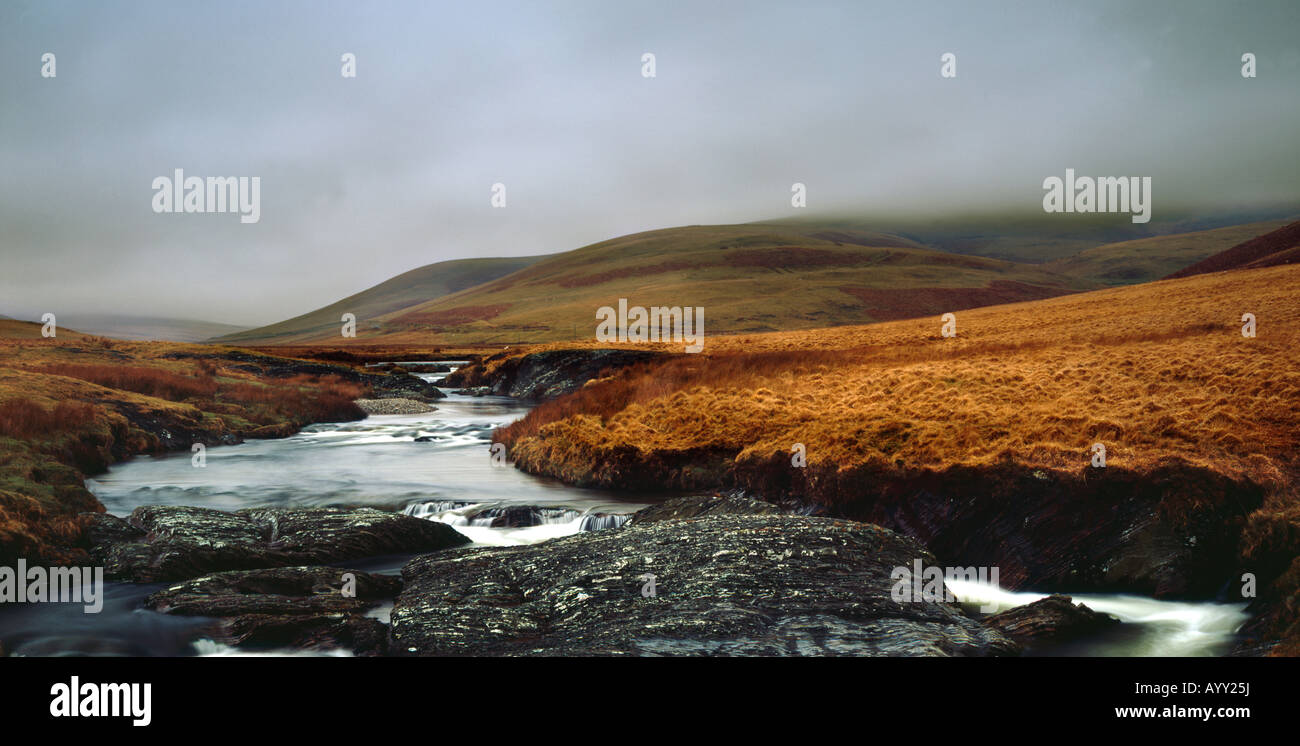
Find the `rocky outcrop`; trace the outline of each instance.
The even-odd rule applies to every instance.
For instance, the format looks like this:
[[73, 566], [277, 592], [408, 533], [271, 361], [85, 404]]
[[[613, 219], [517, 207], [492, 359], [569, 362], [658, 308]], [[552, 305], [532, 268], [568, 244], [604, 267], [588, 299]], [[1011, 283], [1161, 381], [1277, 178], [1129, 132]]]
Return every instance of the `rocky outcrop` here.
[[1241, 576], [1238, 540], [1248, 515], [1262, 504], [1264, 489], [1186, 462], [1170, 461], [1146, 471], [1087, 467], [1074, 473], [1030, 468], [1012, 463], [951, 467], [941, 470], [886, 468], [790, 467], [789, 458], [779, 453], [769, 459], [735, 464], [734, 483], [772, 500], [798, 496], [830, 514], [878, 524], [912, 536], [951, 564], [999, 567], [1002, 587], [1138, 593], [1163, 598], [1212, 598], [1225, 583]]
[[1054, 594], [1038, 601], [993, 615], [983, 619], [983, 623], [1024, 644], [1046, 641], [1065, 641], [1097, 633], [1120, 624], [1120, 620], [1108, 614], [1097, 612], [1082, 604], [1074, 604], [1069, 596]]
[[933, 557], [912, 540], [874, 525], [816, 517], [750, 514], [709, 516], [690, 520], [653, 520], [629, 527], [579, 534], [531, 546], [456, 549], [415, 558], [403, 570], [404, 588], [392, 611], [392, 653], [400, 655], [877, 655], [985, 656], [1018, 653], [1018, 644], [965, 615], [957, 605], [943, 601], [894, 601], [890, 572], [919, 560], [932, 564]]
[[585, 384], [610, 370], [666, 358], [671, 354], [649, 350], [607, 349], [572, 349], [568, 350], [549, 350], [521, 355], [497, 355], [456, 370], [444, 379], [443, 386], [471, 389], [486, 387], [490, 393], [528, 399], [551, 399], [577, 390]]
[[217, 620], [210, 631], [216, 640], [230, 645], [266, 648], [345, 649], [359, 655], [379, 655], [387, 652], [387, 626], [374, 614], [397, 595], [401, 587], [399, 578], [331, 567], [289, 567], [216, 573], [180, 583], [148, 596], [145, 607], [162, 613], [189, 616], [211, 617]]
[[189, 578], [220, 571], [280, 567], [344, 561], [382, 555], [426, 552], [469, 543], [469, 539], [444, 524], [375, 509], [296, 509], [262, 508], [241, 510], [232, 513], [203, 508], [168, 506], [146, 506], [135, 509], [126, 520], [105, 514], [91, 514], [86, 531], [92, 557], [105, 568], [105, 577], [140, 582], [157, 582]]
[[385, 375], [362, 374], [362, 382], [370, 385], [376, 399], [403, 399], [419, 401], [434, 401], [448, 396], [434, 384], [430, 383], [419, 377], [400, 370], [395, 370]]
[[436, 408], [420, 401], [403, 398], [385, 398], [383, 399], [358, 399], [354, 401], [362, 410], [371, 415], [395, 415], [428, 413], [436, 410]]
[[742, 495], [733, 495], [719, 496], [706, 495], [673, 498], [635, 512], [628, 524], [638, 525], [656, 521], [695, 518], [716, 515], [761, 514], [776, 514], [784, 512], [779, 506]]

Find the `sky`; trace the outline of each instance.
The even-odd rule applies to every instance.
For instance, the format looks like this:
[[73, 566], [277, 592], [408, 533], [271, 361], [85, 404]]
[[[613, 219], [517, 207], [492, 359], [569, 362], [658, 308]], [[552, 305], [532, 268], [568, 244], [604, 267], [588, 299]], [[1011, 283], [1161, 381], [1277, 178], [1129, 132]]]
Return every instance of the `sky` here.
[[[833, 214], [1041, 208], [1043, 178], [1071, 169], [1095, 176], [1152, 176], [1155, 215], [1163, 206], [1300, 202], [1300, 2], [1274, 2], [612, 2], [19, 2], [0, 3], [0, 313], [34, 319], [45, 313], [110, 313], [260, 325], [304, 313], [418, 266], [447, 259], [551, 253], [650, 228]], [[259, 177], [260, 220], [245, 224], [234, 214], [155, 213], [153, 180], [179, 169], [192, 176]], [[1242, 78], [1241, 55], [1256, 54], [1257, 78]], [[794, 182], [806, 184], [807, 208], [790, 206]], [[956, 78], [939, 74], [944, 53], [956, 55]], [[506, 207], [492, 207], [492, 186], [505, 184]], [[341, 75], [345, 52], [356, 57], [356, 77]], [[55, 54], [55, 77], [41, 75], [45, 53]], [[655, 77], [642, 75], [646, 52], [655, 54]]]

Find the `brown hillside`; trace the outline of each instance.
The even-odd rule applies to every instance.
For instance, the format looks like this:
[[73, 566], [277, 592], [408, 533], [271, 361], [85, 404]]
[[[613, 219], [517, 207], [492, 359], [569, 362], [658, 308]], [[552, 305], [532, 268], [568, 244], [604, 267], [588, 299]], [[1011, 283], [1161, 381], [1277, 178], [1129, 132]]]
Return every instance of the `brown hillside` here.
[[1259, 268], [1295, 263], [1300, 256], [1300, 220], [1271, 232], [1251, 239], [1170, 275], [1165, 279], [1173, 279], [1214, 272], [1236, 269]]

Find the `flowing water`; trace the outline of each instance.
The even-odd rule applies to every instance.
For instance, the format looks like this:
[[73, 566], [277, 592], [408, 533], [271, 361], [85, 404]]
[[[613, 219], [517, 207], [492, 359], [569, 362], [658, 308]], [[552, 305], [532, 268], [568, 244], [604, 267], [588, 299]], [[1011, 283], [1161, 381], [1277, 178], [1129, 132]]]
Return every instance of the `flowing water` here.
[[[526, 414], [527, 405], [505, 397], [472, 397], [453, 394], [436, 403], [437, 411], [425, 414], [373, 416], [359, 422], [312, 425], [293, 437], [206, 449], [206, 467], [194, 467], [189, 453], [133, 458], [86, 482], [110, 513], [124, 517], [137, 506], [155, 504], [202, 506], [224, 510], [268, 506], [374, 506], [448, 523], [480, 545], [530, 544], [573, 533], [617, 526], [651, 498], [575, 487], [528, 475], [508, 465], [494, 464], [489, 451], [491, 431]], [[205, 620], [164, 615], [139, 608], [140, 602], [163, 584], [141, 585], [106, 582], [104, 608], [100, 614], [84, 614], [80, 604], [16, 604], [0, 612], [0, 636], [13, 655], [231, 655], [240, 653], [203, 637]], [[1034, 652], [1057, 655], [1219, 655], [1225, 653], [1245, 616], [1242, 605], [1166, 602], [1131, 595], [1075, 595], [1075, 600], [1128, 621], [1113, 633], [1078, 645], [1048, 648]], [[1007, 608], [1037, 600], [1041, 595], [949, 583], [960, 598]], [[344, 563], [351, 569], [396, 573], [409, 557], [399, 556]], [[435, 383], [441, 375], [424, 374]], [[374, 612], [382, 618], [389, 609]]]
[[[1028, 652], [1038, 655], [1126, 656], [1131, 657], [1149, 656], [1170, 657], [1225, 655], [1236, 640], [1236, 632], [1248, 619], [1245, 603], [1227, 604], [1204, 602], [1165, 601], [1137, 595], [1074, 593], [1069, 594], [1075, 603], [1083, 603], [1095, 611], [1111, 614], [1125, 623], [1080, 642], [1048, 645]], [[1037, 601], [1048, 594], [1009, 591], [991, 585], [970, 581], [948, 579], [944, 582], [954, 596], [967, 607], [977, 607], [976, 611], [994, 613]]]

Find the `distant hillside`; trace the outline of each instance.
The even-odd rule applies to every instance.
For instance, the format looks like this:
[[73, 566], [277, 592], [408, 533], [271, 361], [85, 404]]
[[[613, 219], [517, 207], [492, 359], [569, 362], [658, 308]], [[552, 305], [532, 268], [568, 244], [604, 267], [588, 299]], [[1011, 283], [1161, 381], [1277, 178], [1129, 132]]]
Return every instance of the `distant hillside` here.
[[157, 340], [177, 342], [199, 342], [215, 336], [243, 331], [246, 327], [208, 321], [154, 317], [146, 317], [112, 314], [81, 314], [69, 313], [58, 317], [60, 325], [67, 325], [88, 334], [124, 340]]
[[1046, 268], [1074, 277], [1091, 280], [1109, 286], [1134, 284], [1159, 279], [1249, 239], [1267, 233], [1287, 224], [1286, 220], [1251, 223], [1208, 230], [1174, 234], [1106, 244], [1085, 250], [1073, 256], [1046, 264]]
[[373, 320], [388, 313], [484, 283], [529, 266], [543, 257], [530, 257], [463, 259], [429, 264], [407, 272], [327, 306], [279, 323], [217, 337], [211, 341], [233, 344], [287, 344], [311, 341], [340, 339], [341, 317], [343, 313], [353, 313], [357, 319], [358, 337], [365, 336], [372, 327]]
[[[465, 290], [367, 318], [352, 343], [506, 344], [584, 338], [594, 335], [596, 310], [627, 298], [629, 305], [704, 306], [706, 334], [811, 328], [911, 317], [993, 304], [1050, 297], [1095, 287], [1091, 282], [1064, 277], [1035, 266], [935, 251], [897, 235], [834, 227], [744, 224], [671, 228], [626, 236], [543, 258], [521, 270]], [[339, 342], [336, 316], [313, 342]]]
[[1149, 223], [1135, 224], [1122, 214], [1049, 214], [1041, 212], [996, 212], [965, 214], [957, 213], [935, 216], [869, 215], [818, 216], [767, 221], [763, 224], [800, 226], [813, 225], [850, 230], [884, 231], [910, 239], [930, 248], [954, 253], [1041, 264], [1062, 260], [1102, 245], [1272, 221], [1297, 219], [1296, 204], [1278, 204], [1263, 207], [1213, 210], [1185, 208], [1165, 208], [1157, 211]]
[[[43, 324], [36, 322], [21, 321], [6, 317], [0, 317], [0, 339], [42, 339]], [[56, 340], [72, 340], [86, 339], [89, 335], [70, 329], [66, 329], [60, 326], [56, 330]]]
[[1169, 275], [1169, 279], [1234, 269], [1258, 268], [1296, 263], [1300, 258], [1300, 220], [1246, 241]]

